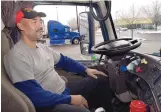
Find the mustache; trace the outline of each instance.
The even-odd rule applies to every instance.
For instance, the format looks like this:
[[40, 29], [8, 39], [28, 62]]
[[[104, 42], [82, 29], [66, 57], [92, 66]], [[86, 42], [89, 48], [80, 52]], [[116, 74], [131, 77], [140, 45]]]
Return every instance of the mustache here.
[[42, 27], [41, 29], [39, 29], [35, 32], [43, 31]]

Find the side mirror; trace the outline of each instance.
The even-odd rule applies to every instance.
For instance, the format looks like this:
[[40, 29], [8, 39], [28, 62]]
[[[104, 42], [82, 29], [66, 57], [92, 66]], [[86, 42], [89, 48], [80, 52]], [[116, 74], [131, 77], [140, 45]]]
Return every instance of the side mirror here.
[[86, 55], [92, 54], [92, 53], [91, 49], [95, 42], [95, 38], [93, 37], [95, 37], [94, 26], [94, 20], [90, 12], [83, 12], [79, 14], [79, 30], [81, 37], [80, 45], [81, 53], [81, 54]]

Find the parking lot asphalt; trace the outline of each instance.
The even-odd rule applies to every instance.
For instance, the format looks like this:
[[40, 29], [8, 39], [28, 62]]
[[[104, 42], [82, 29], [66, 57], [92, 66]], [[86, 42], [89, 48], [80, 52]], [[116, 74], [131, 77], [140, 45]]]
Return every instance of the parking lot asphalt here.
[[[135, 30], [134, 29], [134, 33], [133, 37], [136, 38], [137, 38], [141, 39], [142, 43], [142, 45], [138, 48], [133, 51], [136, 51], [138, 52], [150, 54], [154, 52], [158, 52], [161, 47], [161, 33], [141, 33], [141, 34], [137, 32], [139, 31]], [[131, 30], [127, 30], [129, 31], [123, 31], [119, 33], [120, 32], [117, 32], [118, 36], [122, 37], [126, 36], [127, 37], [131, 37]]]

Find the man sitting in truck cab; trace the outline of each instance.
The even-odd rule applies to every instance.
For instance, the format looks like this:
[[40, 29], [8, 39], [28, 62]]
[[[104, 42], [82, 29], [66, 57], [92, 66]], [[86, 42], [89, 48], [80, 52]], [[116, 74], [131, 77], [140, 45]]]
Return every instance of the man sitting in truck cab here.
[[[21, 34], [21, 39], [14, 46], [5, 57], [4, 60], [5, 68], [10, 79], [15, 87], [21, 91], [31, 100], [35, 107], [38, 112], [52, 112], [50, 111], [57, 112], [90, 112], [87, 108], [91, 109], [92, 108], [97, 108], [101, 106], [108, 112], [112, 112], [112, 105], [111, 101], [112, 97], [112, 93], [109, 87], [108, 78], [104, 73], [99, 71], [95, 69], [91, 69], [84, 66], [74, 60], [67, 57], [60, 53], [55, 52], [50, 48], [42, 44], [37, 44], [37, 40], [41, 37], [42, 33], [41, 17], [47, 16], [41, 12], [37, 12], [29, 8], [20, 9], [16, 15], [16, 24]], [[81, 80], [74, 82], [70, 85], [66, 84], [64, 80], [60, 77], [56, 71], [55, 72], [54, 66], [64, 69], [65, 71], [77, 73], [85, 73], [90, 77], [86, 77]]]

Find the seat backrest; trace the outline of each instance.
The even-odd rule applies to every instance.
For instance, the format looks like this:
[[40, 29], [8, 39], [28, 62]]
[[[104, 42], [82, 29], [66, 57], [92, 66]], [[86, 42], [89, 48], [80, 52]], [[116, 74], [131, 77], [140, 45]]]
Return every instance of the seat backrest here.
[[[1, 44], [2, 42], [1, 47], [1, 92], [2, 90], [1, 97], [1, 108], [2, 106], [1, 111], [4, 112], [36, 112], [34, 107], [32, 103], [28, 98], [28, 97], [21, 92], [13, 86], [8, 77], [5, 70], [3, 62], [3, 59], [6, 54], [10, 49], [10, 47], [13, 45], [10, 45], [12, 40], [9, 36], [8, 34], [6, 37], [6, 33], [5, 30], [2, 30], [1, 33]], [[4, 27], [2, 20], [1, 23], [1, 29], [5, 28]]]

